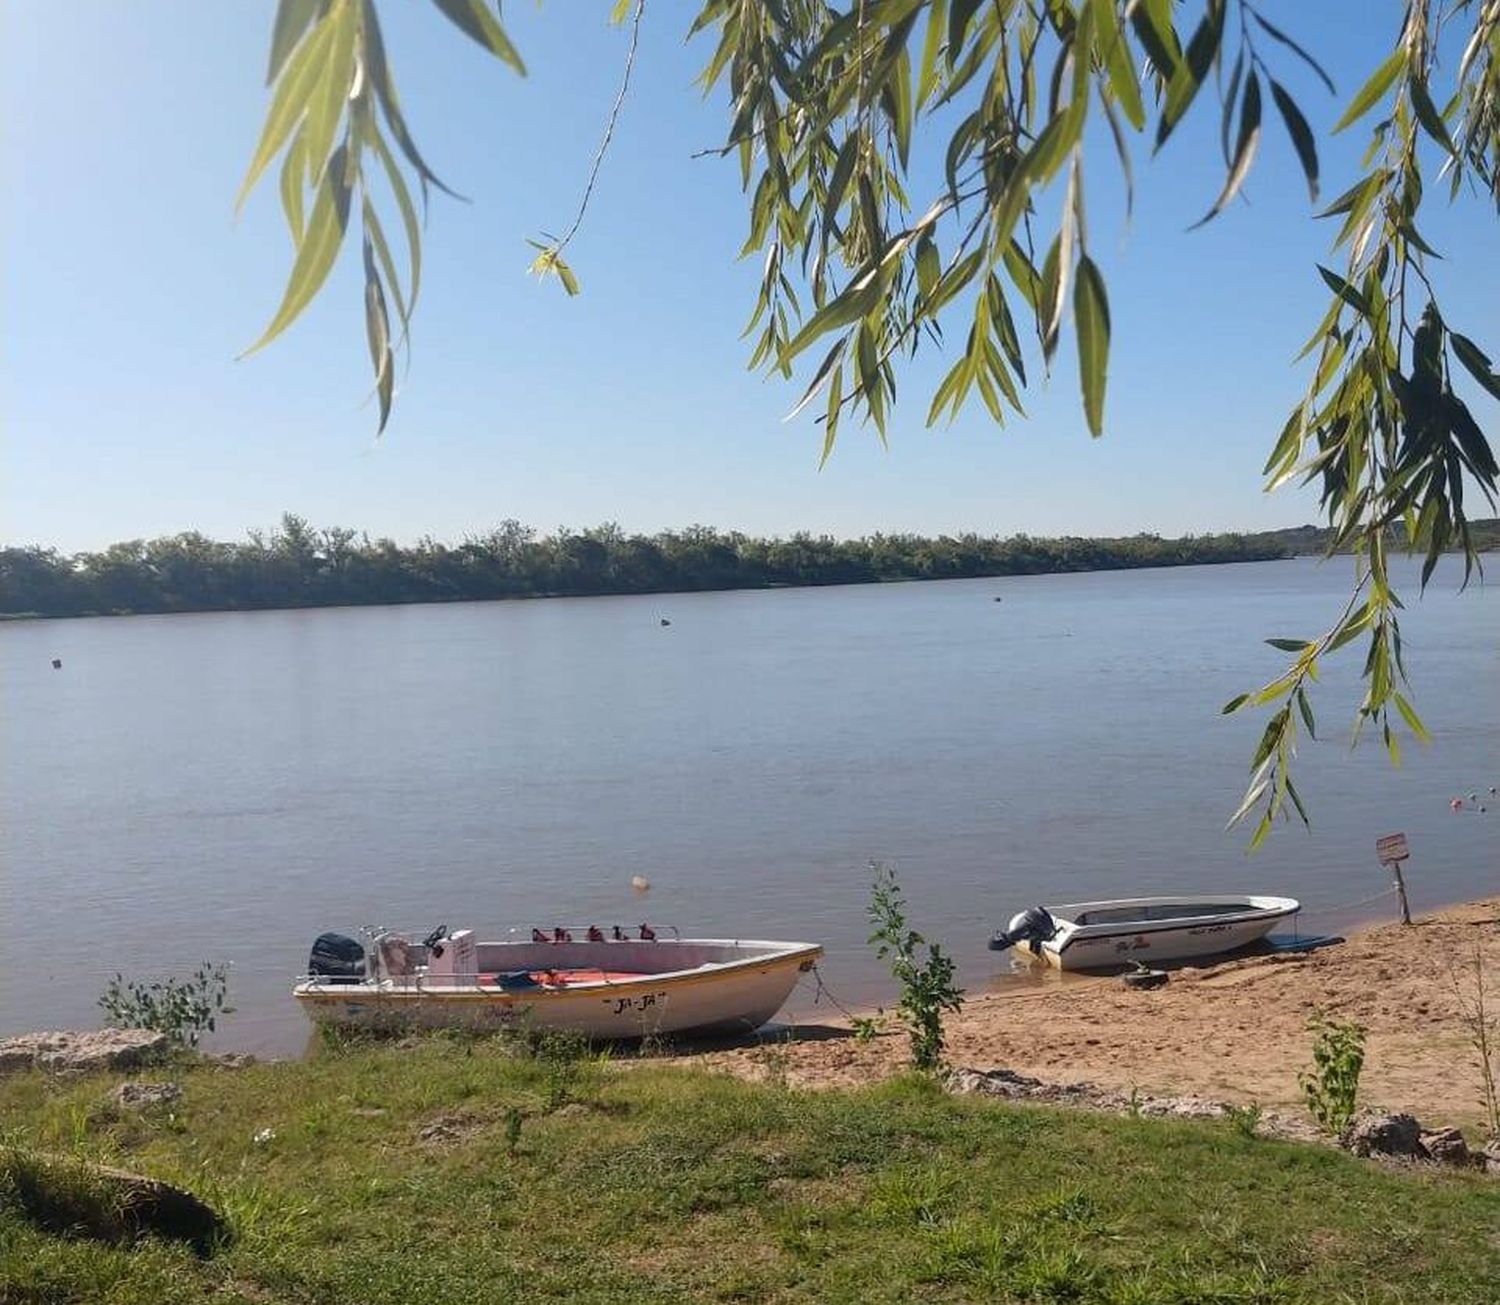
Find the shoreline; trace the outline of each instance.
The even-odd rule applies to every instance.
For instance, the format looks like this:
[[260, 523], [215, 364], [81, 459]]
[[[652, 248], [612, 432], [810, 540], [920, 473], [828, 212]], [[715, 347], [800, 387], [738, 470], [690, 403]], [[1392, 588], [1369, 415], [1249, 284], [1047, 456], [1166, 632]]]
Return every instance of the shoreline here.
[[[1424, 912], [1408, 926], [1371, 920], [1347, 930], [1344, 943], [1310, 952], [1232, 957], [1176, 966], [1164, 988], [1131, 991], [1114, 976], [1064, 976], [1049, 970], [1011, 990], [976, 992], [946, 1022], [948, 1063], [971, 1070], [1005, 1069], [1057, 1083], [1085, 1082], [1120, 1092], [1197, 1093], [1237, 1103], [1301, 1109], [1297, 1074], [1311, 1065], [1307, 1020], [1316, 1011], [1363, 1024], [1368, 1032], [1360, 1097], [1370, 1105], [1471, 1127], [1482, 1123], [1480, 1072], [1453, 982], [1472, 995], [1476, 947], [1488, 975], [1500, 971], [1500, 894]], [[788, 1024], [783, 1036], [763, 1037], [758, 1044], [689, 1052], [672, 1060], [750, 1078], [778, 1077], [799, 1088], [853, 1087], [886, 1079], [905, 1066], [906, 1040], [887, 1013], [878, 1033], [861, 1041], [848, 1017]], [[1500, 991], [1488, 997], [1492, 1022], [1500, 1015]], [[867, 1019], [875, 1010], [851, 1012]]]

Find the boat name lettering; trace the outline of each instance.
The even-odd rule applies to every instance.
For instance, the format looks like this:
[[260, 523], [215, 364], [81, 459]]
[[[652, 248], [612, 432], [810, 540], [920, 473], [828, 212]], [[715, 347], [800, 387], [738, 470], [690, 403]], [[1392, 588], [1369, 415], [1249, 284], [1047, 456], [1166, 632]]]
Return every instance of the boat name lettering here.
[[659, 997], [664, 997], [665, 993], [646, 994], [636, 998], [626, 997], [614, 998], [614, 1014], [618, 1015], [630, 1010], [642, 1011], [654, 1007]]

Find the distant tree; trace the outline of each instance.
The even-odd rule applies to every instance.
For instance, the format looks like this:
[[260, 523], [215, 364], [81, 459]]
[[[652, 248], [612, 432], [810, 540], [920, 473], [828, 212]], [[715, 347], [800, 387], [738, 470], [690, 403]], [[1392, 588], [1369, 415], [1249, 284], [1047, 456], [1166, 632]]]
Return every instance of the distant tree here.
[[[1291, 69], [1335, 87], [1318, 60], [1255, 0], [706, 0], [689, 28], [712, 46], [701, 83], [729, 91], [725, 154], [737, 158], [751, 211], [746, 253], [760, 252], [765, 272], [750, 320], [751, 364], [789, 376], [805, 354], [817, 361], [795, 410], [817, 401], [825, 459], [849, 414], [885, 433], [901, 359], [942, 342], [942, 324], [963, 344], [929, 402], [929, 424], [977, 399], [997, 423], [1021, 411], [1029, 356], [1050, 363], [1071, 307], [1085, 420], [1095, 436], [1103, 431], [1112, 317], [1085, 219], [1087, 125], [1103, 121], [1128, 188], [1134, 185], [1128, 143], [1146, 136], [1161, 150], [1190, 112], [1217, 97], [1226, 174], [1198, 224], [1219, 216], [1243, 189], [1274, 106], [1316, 203], [1321, 183], [1317, 138], [1285, 82]], [[1333, 243], [1343, 265], [1315, 269], [1332, 298], [1304, 350], [1315, 370], [1265, 464], [1271, 488], [1298, 477], [1319, 484], [1337, 547], [1356, 551], [1355, 589], [1346, 608], [1320, 636], [1271, 641], [1292, 657], [1284, 675], [1225, 707], [1273, 706], [1239, 817], [1258, 809], [1257, 843], [1287, 802], [1302, 810], [1289, 770], [1300, 724], [1313, 729], [1308, 688], [1324, 655], [1358, 638], [1368, 647], [1358, 722], [1376, 725], [1396, 758], [1392, 711], [1420, 736], [1423, 727], [1404, 695], [1397, 599], [1387, 569], [1388, 530], [1396, 522], [1426, 555], [1422, 584], [1451, 540], [1475, 563], [1463, 498], [1466, 482], [1492, 501], [1499, 469], [1487, 439], [1452, 383], [1458, 373], [1500, 399], [1500, 379], [1480, 346], [1445, 321], [1428, 274], [1433, 251], [1417, 224], [1433, 171], [1451, 195], [1500, 200], [1500, 6], [1493, 0], [1409, 0], [1381, 7], [1397, 31], [1390, 53], [1365, 77], [1333, 130], [1374, 120], [1360, 176], [1321, 213], [1339, 220]], [[419, 288], [421, 228], [410, 187], [447, 189], [418, 150], [400, 104], [375, 0], [278, 0], [268, 70], [272, 102], [240, 194], [242, 199], [280, 156], [280, 195], [296, 248], [284, 298], [255, 349], [287, 328], [322, 287], [357, 214], [369, 345], [383, 428], [394, 396], [394, 352], [406, 338]], [[578, 277], [563, 255], [580, 224], [629, 83], [645, 0], [613, 0], [612, 21], [631, 23], [624, 75], [573, 224], [560, 237], [541, 239], [532, 269], [577, 294]], [[433, 0], [437, 12], [518, 74], [526, 68], [490, 0]], [[385, 227], [403, 228], [408, 261], [398, 266]], [[955, 574], [941, 547], [931, 557], [932, 574]], [[917, 178], [945, 175], [933, 194], [916, 194]]]

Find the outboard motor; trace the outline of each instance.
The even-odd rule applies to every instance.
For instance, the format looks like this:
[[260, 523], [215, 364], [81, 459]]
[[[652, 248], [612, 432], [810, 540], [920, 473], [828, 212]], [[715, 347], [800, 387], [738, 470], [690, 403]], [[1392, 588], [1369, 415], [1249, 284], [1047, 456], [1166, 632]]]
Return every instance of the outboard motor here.
[[1034, 955], [1040, 955], [1040, 944], [1053, 938], [1059, 929], [1050, 913], [1045, 908], [1038, 906], [1019, 913], [1011, 919], [1006, 929], [993, 935], [987, 944], [991, 950], [1001, 951], [1025, 942]]
[[357, 983], [364, 979], [366, 973], [365, 950], [357, 940], [332, 932], [319, 935], [312, 946], [308, 964], [308, 973], [331, 983]]

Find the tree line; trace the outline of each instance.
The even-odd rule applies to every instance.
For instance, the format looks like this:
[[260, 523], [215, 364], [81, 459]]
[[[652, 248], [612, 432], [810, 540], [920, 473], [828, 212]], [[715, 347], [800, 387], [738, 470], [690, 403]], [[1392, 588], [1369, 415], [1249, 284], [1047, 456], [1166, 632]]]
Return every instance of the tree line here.
[[342, 527], [316, 528], [297, 515], [285, 514], [277, 530], [250, 532], [242, 542], [219, 542], [197, 532], [117, 543], [101, 551], [68, 554], [38, 546], [0, 548], [0, 615], [48, 617], [404, 603], [574, 595], [630, 594], [983, 577], [1266, 560], [1312, 550], [1327, 534], [1313, 528], [1258, 534], [1231, 533], [1167, 539], [1150, 533], [1121, 538], [884, 534], [846, 540], [805, 533], [768, 539], [699, 525], [650, 535], [627, 534], [614, 524], [543, 534], [512, 519], [454, 545], [425, 537], [409, 547]]

